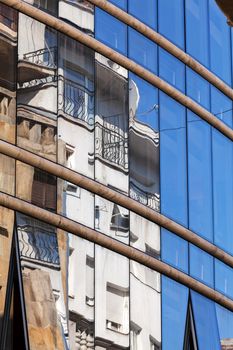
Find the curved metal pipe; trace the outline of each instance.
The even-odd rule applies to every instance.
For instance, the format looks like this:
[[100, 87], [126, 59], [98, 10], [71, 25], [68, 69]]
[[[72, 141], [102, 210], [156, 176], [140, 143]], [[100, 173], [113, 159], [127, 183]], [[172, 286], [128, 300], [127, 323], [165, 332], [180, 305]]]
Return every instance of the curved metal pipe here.
[[178, 282], [183, 284], [219, 304], [232, 311], [233, 311], [233, 301], [220, 293], [180, 271], [136, 249], [98, 232], [94, 230], [57, 214], [55, 214], [11, 196], [0, 192], [0, 205], [19, 212], [37, 219], [73, 234], [88, 240], [124, 256], [150, 268]]
[[54, 175], [62, 179], [70, 182], [119, 205], [163, 227], [200, 248], [231, 267], [233, 267], [233, 257], [211, 243], [207, 241], [190, 230], [177, 223], [163, 215], [144, 205], [122, 194], [115, 191], [104, 185], [54, 162], [41, 157], [28, 151], [22, 149], [17, 146], [8, 143], [0, 139], [0, 152], [8, 156]]

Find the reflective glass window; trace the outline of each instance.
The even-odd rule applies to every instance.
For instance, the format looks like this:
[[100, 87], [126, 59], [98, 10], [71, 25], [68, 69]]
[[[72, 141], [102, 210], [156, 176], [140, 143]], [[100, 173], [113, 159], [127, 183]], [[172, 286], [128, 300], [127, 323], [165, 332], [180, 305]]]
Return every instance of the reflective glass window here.
[[190, 267], [190, 275], [195, 278], [212, 287], [213, 289], [214, 285], [214, 267], [213, 265], [214, 261], [213, 257], [195, 246], [191, 244], [189, 245]]
[[219, 246], [233, 255], [233, 242], [232, 238], [233, 216], [232, 214], [233, 210], [233, 184], [232, 180], [233, 166], [233, 147], [232, 142], [218, 131], [213, 128], [212, 135], [212, 144], [213, 154], [212, 158], [213, 164], [213, 193], [214, 215], [214, 242]]
[[160, 102], [159, 106], [160, 114], [160, 170], [161, 192], [161, 212], [175, 220], [187, 226], [187, 185], [186, 162], [186, 126], [185, 128], [186, 117], [185, 108], [169, 97], [161, 92], [160, 95]]
[[215, 289], [226, 295], [231, 298], [233, 298], [233, 272], [232, 268], [216, 259], [215, 260]]
[[216, 307], [216, 311], [218, 324], [220, 339], [222, 347], [223, 346], [232, 346], [233, 344], [233, 312], [228, 310], [216, 303], [215, 305]]
[[129, 260], [125, 257], [97, 245], [95, 247], [95, 337], [96, 335], [95, 344], [96, 348], [101, 348], [103, 344], [107, 347], [110, 343], [113, 348], [123, 348], [127, 349], [129, 346], [129, 289]]
[[129, 179], [128, 168], [129, 170], [128, 153], [128, 78], [128, 73], [125, 69], [106, 58], [100, 55], [96, 55], [96, 97], [95, 120], [95, 179], [123, 193], [128, 194]]
[[[55, 119], [57, 115], [57, 41], [57, 35], [56, 31], [30, 17], [24, 15], [20, 13], [19, 18], [19, 32], [18, 55], [18, 99], [17, 97], [18, 110], [20, 107], [20, 114], [23, 114], [27, 117], [30, 113], [28, 105], [33, 108], [34, 120], [42, 119], [43, 114], [43, 110], [45, 110], [50, 119]], [[25, 138], [29, 137], [25, 130]], [[28, 144], [27, 139], [24, 144]], [[25, 37], [25, 30], [27, 34]], [[50, 98], [48, 100], [48, 94]]]
[[55, 16], [57, 15], [57, 5], [58, 1], [56, 0], [23, 0], [26, 2], [30, 4], [33, 4], [35, 7], [45, 11]]
[[97, 39], [108, 45], [114, 49], [126, 55], [127, 53], [127, 26], [123, 23], [114, 17], [108, 14], [99, 8], [97, 6], [95, 9], [95, 35]]
[[199, 104], [209, 110], [210, 108], [210, 85], [208, 81], [207, 81], [195, 72], [188, 67], [186, 67], [186, 83], [187, 95], [190, 97]]
[[143, 217], [132, 212], [130, 212], [130, 245], [144, 252], [150, 256], [159, 260], [160, 256], [160, 227], [156, 224], [144, 218]]
[[110, 2], [119, 7], [120, 7], [126, 11], [127, 9], [127, 0], [109, 0]]
[[209, 0], [209, 12], [210, 34], [210, 67], [213, 72], [230, 85], [231, 85], [231, 40], [230, 27], [226, 23], [226, 18], [224, 14], [219, 9], [216, 2]]
[[[30, 347], [35, 348], [38, 344], [38, 332], [40, 335], [40, 346], [45, 349], [50, 346], [55, 349], [58, 344], [67, 344], [67, 340], [64, 335], [68, 336], [68, 316], [66, 312], [67, 301], [64, 295], [68, 296], [66, 288], [66, 277], [63, 278], [67, 272], [66, 259], [62, 259], [68, 252], [66, 233], [62, 233], [58, 234], [58, 230], [54, 227], [48, 224], [22, 214], [17, 214], [16, 220], [17, 226], [17, 232], [19, 244], [20, 263], [22, 271], [23, 291], [27, 297], [25, 299]], [[48, 333], [53, 330], [55, 331], [56, 337], [47, 337]], [[62, 249], [60, 245], [62, 241]]]
[[158, 25], [160, 33], [180, 47], [184, 48], [184, 0], [169, 1], [171, 0], [158, 0]]
[[[16, 195], [20, 198], [29, 202], [35, 205], [51, 211], [56, 212], [57, 206], [57, 181], [56, 177], [46, 172], [45, 172], [21, 162], [17, 161], [16, 166]], [[28, 180], [25, 184], [25, 177]]]
[[129, 27], [128, 30], [128, 36], [129, 34], [128, 40], [129, 44], [128, 51], [128, 56], [136, 62], [143, 66], [151, 71], [156, 74], [157, 72], [157, 45], [153, 42], [135, 30]]
[[[10, 259], [12, 247], [12, 241], [14, 229], [15, 212], [5, 207], [0, 206], [0, 274], [1, 278], [0, 283], [0, 316], [1, 314], [0, 321], [0, 333], [2, 333], [2, 329], [5, 326], [4, 321], [4, 310], [6, 313], [6, 300], [9, 296], [8, 294], [9, 292], [7, 287], [9, 279], [9, 275]], [[0, 177], [2, 176], [2, 172], [0, 172]]]
[[156, 29], [157, 25], [157, 0], [142, 0], [144, 1], [138, 0], [128, 0], [128, 12], [146, 24], [154, 29]]
[[129, 81], [129, 146], [130, 168], [130, 196], [144, 204], [149, 206], [153, 209], [159, 211], [160, 206], [159, 173], [159, 143], [158, 120], [158, 90], [153, 86], [139, 78], [136, 75], [130, 74]]
[[79, 30], [80, 29], [87, 34], [93, 36], [94, 32], [94, 5], [88, 1], [86, 0], [59, 0], [59, 17], [60, 17], [78, 26]]
[[162, 278], [162, 338], [163, 350], [179, 350], [183, 348], [185, 329], [186, 318], [188, 302], [188, 297], [189, 293], [188, 288], [164, 276]]
[[162, 259], [163, 261], [187, 273], [188, 273], [188, 242], [184, 240], [176, 235], [163, 228], [161, 228], [161, 245], [162, 253], [161, 251]]
[[197, 339], [198, 345], [198, 350], [203, 350], [210, 349], [221, 350], [218, 328], [216, 313], [215, 306], [214, 302], [191, 290], [191, 296], [193, 312]]
[[188, 167], [189, 189], [189, 225], [192, 230], [209, 240], [213, 240], [212, 204], [212, 178], [211, 155], [211, 127], [198, 117], [193, 114], [192, 112], [188, 111]]
[[58, 145], [58, 161], [65, 166], [88, 176], [94, 178], [94, 163], [92, 159], [94, 152], [94, 59], [94, 51], [88, 48], [76, 41], [61, 34], [59, 36], [59, 49], [60, 53], [59, 57], [58, 96]]
[[211, 86], [211, 111], [215, 116], [226, 124], [232, 127], [232, 122], [233, 124], [232, 117], [233, 112], [232, 109], [232, 100], [230, 99], [217, 89], [213, 86]]
[[209, 65], [209, 39], [208, 32], [209, 34], [208, 21], [208, 0], [190, 0], [185, 2], [186, 4], [186, 51], [203, 64], [207, 66]]
[[131, 260], [130, 265], [130, 350], [147, 349], [161, 349], [161, 296], [160, 275], [161, 274]]
[[180, 90], [184, 92], [185, 90], [185, 65], [180, 61], [166, 51], [161, 48], [159, 48], [159, 76], [166, 81]]
[[96, 230], [114, 238], [115, 239], [120, 241], [126, 244], [129, 244], [129, 211], [126, 209], [116, 204], [98, 196], [95, 196], [95, 228]]
[[0, 5], [0, 34], [1, 50], [0, 58], [1, 56], [0, 75], [0, 137], [1, 139], [11, 143], [15, 143], [16, 110], [16, 77], [17, 55], [17, 45], [18, 35], [17, 31], [18, 15], [17, 11], [16, 11], [2, 3]]

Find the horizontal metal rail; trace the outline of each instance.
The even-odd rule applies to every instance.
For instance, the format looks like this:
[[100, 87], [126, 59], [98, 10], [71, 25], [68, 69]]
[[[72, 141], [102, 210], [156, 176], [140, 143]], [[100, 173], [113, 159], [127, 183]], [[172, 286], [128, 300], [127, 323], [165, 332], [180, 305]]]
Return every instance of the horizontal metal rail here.
[[0, 141], [0, 152], [8, 156], [35, 167], [47, 172], [60, 178], [76, 185], [117, 204], [147, 219], [165, 228], [200, 248], [231, 267], [233, 267], [233, 256], [232, 256], [208, 241], [186, 228], [152, 209], [120, 193], [115, 191], [110, 188], [87, 177], [49, 160], [1, 140]]
[[142, 22], [118, 7], [106, 0], [87, 0], [91, 3], [96, 6], [97, 6], [131, 27], [145, 36], [157, 44], [171, 54], [195, 71], [201, 76], [221, 91], [227, 96], [233, 100], [233, 89], [222, 80], [200, 63], [185, 52], [163, 36]]
[[12, 7], [21, 12], [57, 30], [87, 46], [134, 73], [150, 83], [189, 109], [215, 128], [231, 140], [233, 140], [233, 130], [221, 121], [214, 115], [187, 96], [157, 76], [125, 56], [119, 53], [90, 36], [69, 24], [34, 7], [20, 0], [0, 0], [0, 2]]
[[162, 274], [186, 286], [210, 299], [228, 309], [233, 311], [233, 301], [222, 294], [218, 292], [180, 271], [155, 258], [152, 257], [134, 248], [103, 234], [100, 233], [94, 230], [57, 214], [52, 213], [15, 197], [0, 192], [0, 205], [7, 208], [14, 210], [47, 223], [68, 232], [93, 242], [107, 249], [111, 250], [137, 262]]

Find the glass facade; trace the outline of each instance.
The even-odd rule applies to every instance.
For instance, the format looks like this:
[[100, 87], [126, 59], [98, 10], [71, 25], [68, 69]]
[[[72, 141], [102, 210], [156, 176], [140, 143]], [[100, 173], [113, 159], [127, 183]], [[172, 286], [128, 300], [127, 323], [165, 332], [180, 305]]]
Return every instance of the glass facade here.
[[[233, 247], [232, 224], [233, 194], [233, 148], [231, 138], [193, 112], [185, 101], [195, 101], [201, 108], [217, 117], [224, 127], [233, 128], [232, 99], [172, 54], [112, 13], [86, 0], [70, 0], [48, 1], [26, 0], [24, 13], [4, 4], [0, 1], [0, 350], [26, 349], [35, 350], [227, 350], [233, 349]], [[114, 0], [109, 1], [194, 58], [230, 87], [232, 83], [232, 34], [214, 0]], [[50, 15], [81, 35], [83, 40], [75, 40], [68, 30], [56, 30], [44, 20]], [[170, 92], [159, 87], [134, 67], [134, 63], [144, 72], [170, 86]], [[133, 65], [115, 63], [119, 54]], [[29, 15], [32, 6], [36, 7], [41, 17]], [[188, 99], [180, 101], [174, 91], [181, 93]], [[103, 43], [108, 49], [106, 56], [100, 51]], [[189, 239], [181, 231], [191, 234], [194, 239]], [[12, 152], [3, 152], [6, 145]], [[30, 159], [37, 160], [33, 166]], [[98, 49], [93, 43], [99, 43]]]

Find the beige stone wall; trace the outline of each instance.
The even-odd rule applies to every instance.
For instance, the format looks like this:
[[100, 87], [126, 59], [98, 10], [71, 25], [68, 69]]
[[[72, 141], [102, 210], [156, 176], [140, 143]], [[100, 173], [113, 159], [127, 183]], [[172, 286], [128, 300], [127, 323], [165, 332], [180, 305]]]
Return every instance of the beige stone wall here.
[[23, 278], [26, 307], [27, 318], [29, 334], [30, 350], [61, 350], [65, 349], [61, 330], [61, 326], [59, 322], [50, 278], [49, 273], [37, 269], [35, 270], [23, 272]]
[[2, 319], [4, 311], [6, 293], [8, 276], [9, 267], [9, 263], [11, 250], [12, 237], [14, 224], [14, 211], [8, 209], [0, 206], [0, 332], [2, 325]]

